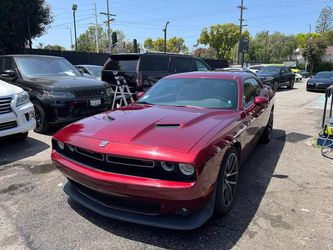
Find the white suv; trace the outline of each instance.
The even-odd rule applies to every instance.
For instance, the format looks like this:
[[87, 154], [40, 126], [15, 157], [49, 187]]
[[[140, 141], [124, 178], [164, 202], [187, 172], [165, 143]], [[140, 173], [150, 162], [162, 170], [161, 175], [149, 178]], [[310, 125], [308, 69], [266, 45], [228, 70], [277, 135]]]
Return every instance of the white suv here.
[[34, 108], [31, 102], [30, 102], [28, 93], [24, 91], [20, 88], [0, 80], [0, 138], [5, 136], [14, 135], [18, 139], [22, 140], [26, 138], [29, 130], [33, 130], [36, 126], [36, 122], [34, 116]]

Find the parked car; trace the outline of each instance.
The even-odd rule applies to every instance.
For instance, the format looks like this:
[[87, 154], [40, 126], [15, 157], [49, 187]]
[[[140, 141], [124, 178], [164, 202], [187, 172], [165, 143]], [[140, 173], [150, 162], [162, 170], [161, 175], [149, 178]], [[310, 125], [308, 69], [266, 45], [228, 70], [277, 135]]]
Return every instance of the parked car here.
[[78, 70], [64, 58], [59, 57], [32, 55], [10, 55], [6, 56], [0, 56], [0, 79], [18, 86], [22, 88], [28, 92], [31, 101], [34, 105], [37, 124], [35, 132], [45, 132], [49, 129], [50, 125], [62, 123], [68, 123], [106, 110], [111, 107], [112, 93], [111, 87], [106, 83], [93, 79], [84, 78]]
[[294, 88], [295, 78], [295, 73], [292, 72], [289, 67], [283, 66], [265, 66], [257, 72], [258, 77], [266, 84], [271, 85], [273, 90], [276, 91], [282, 86], [286, 86], [290, 89]]
[[229, 68], [224, 68], [217, 71], [222, 71], [237, 72], [246, 72], [254, 75], [255, 77], [256, 75], [256, 73], [255, 73], [251, 70], [245, 67], [227, 67]]
[[321, 71], [323, 72], [318, 72], [317, 74], [312, 77], [314, 78], [309, 79], [307, 83], [307, 91], [321, 91], [325, 92], [327, 88], [328, 87], [332, 85], [333, 85], [333, 71]]
[[24, 91], [20, 88], [16, 86], [12, 85], [0, 80], [0, 138], [8, 136], [13, 136], [19, 140], [24, 140], [28, 136], [28, 132], [34, 129], [36, 125], [34, 110], [32, 103], [30, 102], [28, 93]]
[[299, 73], [305, 78], [307, 78], [311, 76], [311, 73], [307, 71], [303, 70], [302, 69]]
[[297, 73], [295, 73], [295, 81], [297, 82], [302, 81], [303, 78], [301, 74]]
[[259, 139], [267, 143], [272, 139], [274, 104], [274, 96], [270, 98], [268, 92], [253, 74], [238, 72], [192, 72], [168, 76], [162, 79], [134, 104], [79, 121], [64, 128], [54, 135], [52, 142], [52, 159], [57, 168], [70, 180], [64, 187], [64, 191], [75, 201], [104, 216], [131, 222], [172, 229], [189, 230], [199, 227], [211, 217], [214, 211], [219, 214], [225, 214], [231, 209], [234, 202], [237, 188], [239, 167], [244, 162]]
[[212, 69], [204, 62], [201, 59], [190, 56], [175, 54], [149, 53], [143, 54], [121, 54], [111, 55], [107, 62], [105, 64], [102, 71], [102, 80], [115, 85], [117, 84], [116, 79], [117, 77], [122, 76], [125, 78], [130, 88], [131, 92], [146, 91], [160, 79], [165, 76], [172, 74], [185, 72], [198, 71], [208, 71]]
[[252, 65], [254, 66], [249, 66], [248, 69], [255, 73], [256, 73], [265, 66], [261, 65]]
[[76, 68], [82, 73], [92, 77], [98, 80], [101, 80], [101, 76], [102, 70], [103, 67], [98, 65], [75, 65]]

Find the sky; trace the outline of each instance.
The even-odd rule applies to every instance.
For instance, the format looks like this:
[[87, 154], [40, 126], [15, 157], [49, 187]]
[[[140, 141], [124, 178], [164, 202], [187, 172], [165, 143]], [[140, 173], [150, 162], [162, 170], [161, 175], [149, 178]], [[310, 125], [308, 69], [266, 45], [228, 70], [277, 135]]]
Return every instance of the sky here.
[[[123, 31], [128, 40], [137, 39], [142, 44], [145, 39], [150, 37], [154, 39], [163, 36], [163, 29], [166, 22], [170, 21], [167, 32], [168, 37], [177, 36], [183, 37], [187, 46], [191, 49], [196, 43], [202, 29], [214, 24], [232, 23], [239, 24], [240, 12], [237, 7], [241, 0], [140, 0], [133, 1], [125, 0], [109, 0], [110, 13], [115, 14], [115, 21], [111, 23], [111, 28]], [[313, 32], [321, 9], [328, 5], [333, 6], [333, 0], [244, 0], [244, 5], [248, 8], [244, 12], [245, 23], [252, 36], [261, 31], [268, 31], [272, 33], [278, 31], [287, 34], [296, 34], [302, 32], [309, 32], [311, 26]], [[47, 30], [45, 34], [33, 41], [33, 46], [36, 47], [40, 43], [53, 45], [57, 44], [69, 49], [71, 44], [70, 29], [71, 26], [74, 40], [72, 3], [78, 4], [78, 8], [76, 12], [77, 37], [86, 30], [88, 26], [95, 22], [94, 2], [97, 7], [97, 22], [106, 28], [103, 22], [107, 18], [99, 12], [106, 12], [106, 0], [45, 0], [50, 6], [54, 17], [54, 21]]]

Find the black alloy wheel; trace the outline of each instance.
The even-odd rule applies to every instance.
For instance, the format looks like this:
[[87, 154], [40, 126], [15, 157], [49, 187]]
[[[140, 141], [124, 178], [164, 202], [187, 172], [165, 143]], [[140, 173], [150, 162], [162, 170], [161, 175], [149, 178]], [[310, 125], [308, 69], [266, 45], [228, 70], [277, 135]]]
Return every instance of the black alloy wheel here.
[[220, 173], [219, 173], [216, 193], [215, 212], [222, 215], [230, 211], [235, 200], [236, 193], [238, 181], [239, 161], [237, 152], [235, 148], [231, 148], [226, 154], [223, 161], [220, 169]]
[[44, 109], [40, 103], [36, 101], [32, 101], [32, 102], [34, 106], [35, 111], [36, 127], [34, 131], [38, 133], [44, 133], [49, 129], [49, 125], [47, 121], [47, 118], [46, 113]]

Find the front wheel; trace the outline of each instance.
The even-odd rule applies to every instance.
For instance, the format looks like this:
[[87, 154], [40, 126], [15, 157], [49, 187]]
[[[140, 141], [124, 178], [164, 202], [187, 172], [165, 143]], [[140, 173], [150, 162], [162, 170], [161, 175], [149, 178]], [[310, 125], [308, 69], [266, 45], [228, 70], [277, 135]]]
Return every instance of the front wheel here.
[[234, 204], [238, 180], [239, 162], [237, 150], [233, 148], [227, 151], [221, 165], [220, 170], [217, 181], [216, 193], [215, 210], [215, 214], [223, 215], [227, 213], [231, 210], [233, 204]]
[[272, 110], [271, 112], [268, 124], [267, 124], [263, 133], [261, 136], [261, 139], [262, 143], [267, 144], [271, 141], [273, 133], [273, 125], [274, 115]]
[[295, 80], [291, 79], [289, 82], [288, 90], [289, 89], [293, 89], [294, 87]]
[[36, 122], [36, 127], [34, 131], [38, 133], [43, 133], [47, 132], [49, 128], [49, 124], [48, 122], [46, 113], [44, 109], [40, 103], [36, 101], [32, 101], [33, 105], [34, 105]]
[[279, 82], [277, 81], [276, 80], [273, 84], [272, 89], [276, 92], [279, 88]]

